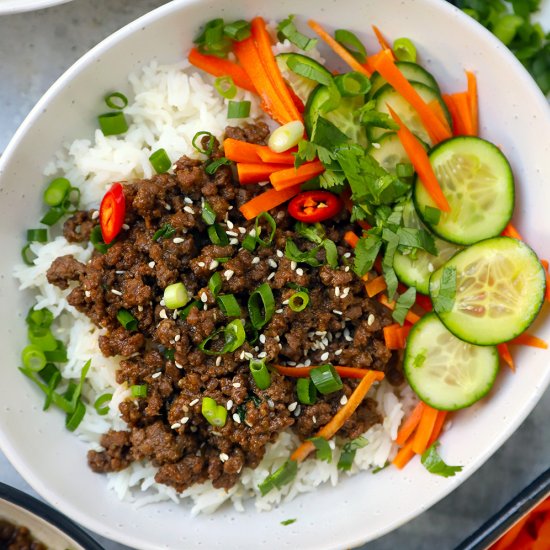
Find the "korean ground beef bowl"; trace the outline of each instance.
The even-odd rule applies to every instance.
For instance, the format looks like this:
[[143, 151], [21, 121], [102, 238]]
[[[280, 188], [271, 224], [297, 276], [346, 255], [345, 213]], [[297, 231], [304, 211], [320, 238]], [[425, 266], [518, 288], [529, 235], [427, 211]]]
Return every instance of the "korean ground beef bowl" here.
[[[20, 262], [21, 235], [41, 218], [41, 198], [48, 179], [43, 173], [54, 161], [52, 178], [69, 158], [88, 158], [90, 143], [77, 142], [65, 156], [56, 154], [66, 142], [92, 138], [104, 95], [119, 90], [130, 98], [135, 143], [147, 142], [145, 127], [188, 124], [184, 132], [212, 131], [221, 141], [226, 124], [218, 98], [192, 105], [186, 119], [177, 119], [180, 98], [174, 98], [174, 119], [157, 123], [132, 104], [134, 96], [146, 97], [156, 82], [165, 82], [168, 96], [178, 88], [166, 66], [183, 62], [200, 25], [217, 15], [228, 20], [249, 19], [257, 15], [280, 21], [293, 12], [300, 19], [314, 18], [329, 27], [351, 29], [365, 39], [367, 50], [378, 51], [368, 29], [375, 22], [390, 37], [408, 36], [415, 42], [424, 63], [445, 90], [460, 89], [465, 67], [478, 74], [482, 135], [504, 149], [515, 172], [517, 200], [514, 224], [534, 249], [544, 258], [550, 230], [544, 209], [550, 198], [543, 176], [549, 173], [550, 118], [547, 104], [521, 67], [492, 37], [447, 5], [429, 0], [421, 2], [322, 3], [298, 2], [254, 8], [244, 2], [174, 2], [131, 24], [89, 53], [53, 86], [21, 128], [1, 160], [0, 189], [2, 196], [2, 336], [5, 353], [0, 428], [2, 449], [33, 487], [67, 515], [97, 532], [136, 548], [249, 547], [347, 547], [375, 538], [413, 517], [453, 489], [489, 457], [532, 409], [550, 379], [545, 351], [523, 347], [516, 355], [517, 373], [501, 372], [489, 398], [453, 416], [453, 430], [444, 435], [445, 456], [464, 469], [449, 479], [431, 475], [415, 460], [403, 470], [388, 467], [374, 476], [368, 471], [341, 477], [337, 485], [316, 478], [313, 459], [304, 463], [314, 490], [266, 508], [238, 498], [239, 512], [224, 504], [211, 515], [195, 514], [217, 509], [219, 496], [201, 492], [193, 503], [164, 501], [154, 492], [138, 505], [118, 499], [125, 487], [92, 472], [85, 463], [88, 446], [64, 427], [62, 414], [53, 410], [42, 413], [43, 400], [30, 381], [19, 373], [20, 351], [26, 344], [25, 319], [32, 300], [13, 279], [13, 267]], [[315, 289], [309, 289], [312, 315], [300, 317], [305, 327], [290, 329], [284, 317], [261, 342], [268, 355], [285, 334], [296, 341], [285, 352], [286, 361], [301, 362], [299, 339], [320, 339], [312, 357], [315, 365], [344, 354], [353, 365], [364, 350], [350, 344], [344, 328], [333, 325], [340, 312], [331, 301], [336, 287], [353, 301], [360, 286], [343, 268], [337, 275], [326, 265], [312, 274], [307, 266], [295, 267], [284, 255], [282, 233], [293, 229], [283, 210], [274, 236], [276, 247], [234, 258], [225, 244], [204, 241], [196, 251], [182, 236], [167, 235], [176, 225], [198, 235], [208, 228], [195, 214], [204, 192], [205, 163], [178, 157], [177, 132], [166, 147], [175, 166], [174, 175], [141, 174], [142, 181], [124, 189], [132, 223], [127, 229], [133, 246], [116, 248], [90, 264], [77, 246], [62, 254], [74, 254], [77, 259], [56, 259], [60, 254], [52, 241], [48, 281], [61, 290], [80, 281], [68, 303], [107, 328], [119, 310], [146, 305], [145, 289], [134, 285], [123, 272], [133, 270], [171, 282], [169, 255], [190, 265], [186, 288], [209, 307], [212, 296], [200, 297], [200, 273], [230, 256], [230, 265], [221, 272], [225, 294], [250, 293], [269, 280], [276, 289], [274, 309], [281, 310], [292, 294], [314, 281]], [[325, 422], [346, 402], [357, 382], [347, 382], [343, 392], [305, 419], [288, 392], [289, 380], [275, 375], [263, 404], [258, 406], [248, 391], [243, 398], [242, 386], [251, 383], [237, 372], [226, 378], [215, 355], [206, 362], [215, 382], [212, 395], [216, 407], [230, 399], [229, 421], [242, 426], [241, 448], [253, 447], [255, 434], [245, 432], [246, 414], [264, 414], [274, 435], [292, 424], [302, 438], [314, 435], [316, 421]], [[143, 471], [125, 468], [128, 456], [115, 450], [133, 446], [132, 457], [155, 454], [150, 448], [158, 449], [159, 480], [180, 491], [203, 479], [201, 460], [190, 458], [179, 473], [171, 464], [172, 447], [163, 445], [167, 431], [182, 429], [192, 415], [196, 389], [191, 378], [184, 388], [190, 397], [162, 423], [140, 431], [130, 404], [123, 413], [128, 424], [136, 423], [131, 442], [120, 435], [101, 442], [111, 453], [94, 448], [88, 458], [95, 471], [127, 470], [126, 484], [135, 487], [153, 482]], [[176, 347], [174, 359], [152, 350], [146, 358], [126, 359], [121, 376], [139, 399], [144, 376], [155, 377], [147, 382], [162, 392], [162, 378], [154, 376], [167, 359], [177, 378], [178, 360], [191, 370], [201, 361], [193, 347], [177, 344], [192, 334], [176, 336], [162, 305], [143, 314], [160, 316], [150, 333], [163, 348]], [[230, 171], [223, 165], [207, 195], [216, 215], [221, 216], [230, 237], [238, 239], [254, 227], [231, 212], [251, 197], [231, 180]], [[115, 323], [108, 338], [85, 326], [72, 349], [79, 359], [77, 373], [90, 355], [89, 338], [97, 339], [103, 356], [134, 355], [140, 343], [117, 330]], [[221, 441], [206, 475], [220, 491], [233, 488], [243, 465], [259, 461], [262, 456], [227, 456]], [[81, 186], [82, 200], [89, 208], [75, 223], [72, 239], [78, 241], [93, 228], [99, 203], [106, 189], [92, 180]], [[345, 437], [354, 438], [380, 422], [380, 409], [367, 399]], [[390, 322], [388, 313], [378, 305], [359, 308], [356, 316], [374, 333]], [[115, 283], [110, 310], [100, 303], [104, 289], [96, 284], [108, 267], [128, 296], [124, 304]], [[199, 334], [194, 345], [202, 344], [216, 326], [194, 309], [186, 320]], [[392, 379], [392, 354], [379, 346], [369, 350], [368, 365], [377, 364]], [[268, 130], [260, 124], [245, 131], [227, 130], [226, 136], [264, 143]], [[273, 449], [282, 464], [295, 443], [282, 437]], [[326, 237], [340, 245], [347, 227], [345, 222], [328, 229]], [[548, 340], [549, 328], [542, 315], [531, 331]], [[43, 303], [55, 312], [57, 293], [44, 291]], [[102, 178], [110, 183], [117, 180], [107, 161]], [[376, 395], [391, 417], [392, 397]], [[188, 84], [193, 94], [203, 83], [191, 77]], [[256, 487], [267, 473], [249, 479], [250, 485]], [[274, 264], [289, 265], [270, 278]], [[150, 265], [157, 246], [161, 265]], [[79, 320], [68, 321], [67, 331], [76, 331]], [[270, 229], [268, 217], [260, 222], [264, 232]], [[158, 201], [162, 201], [164, 211], [154, 213]], [[269, 413], [271, 399], [279, 415]], [[288, 277], [297, 287], [284, 288]], [[99, 423], [97, 433], [108, 431]], [[208, 135], [201, 147], [209, 148]]]

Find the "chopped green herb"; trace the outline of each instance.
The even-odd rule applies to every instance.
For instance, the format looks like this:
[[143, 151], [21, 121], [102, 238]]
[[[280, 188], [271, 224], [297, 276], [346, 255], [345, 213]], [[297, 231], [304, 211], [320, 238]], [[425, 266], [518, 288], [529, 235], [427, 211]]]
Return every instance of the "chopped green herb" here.
[[154, 233], [153, 237], [153, 241], [158, 241], [161, 239], [165, 239], [169, 238], [173, 235], [175, 234], [176, 230], [175, 228], [170, 225], [172, 224], [166, 223], [158, 230]]
[[437, 448], [440, 442], [436, 441], [422, 454], [421, 459], [422, 464], [430, 473], [444, 477], [452, 477], [462, 470], [464, 466], [450, 466], [445, 463], [437, 451]]
[[381, 239], [374, 235], [370, 234], [358, 240], [355, 250], [354, 270], [358, 276], [362, 276], [372, 269], [374, 263], [382, 245]]
[[226, 165], [230, 165], [232, 161], [224, 157], [219, 157], [221, 158], [216, 159], [211, 162], [206, 166], [205, 171], [207, 174], [212, 175], [216, 173], [216, 172], [221, 166]]
[[297, 520], [297, 518], [292, 518], [279, 522], [282, 524], [280, 525], [286, 526], [290, 525], [296, 522]]
[[318, 460], [325, 461], [329, 463], [332, 461], [332, 451], [329, 442], [323, 437], [313, 437], [307, 440], [313, 443], [316, 449], [316, 457]]
[[238, 20], [231, 23], [225, 24], [224, 29], [224, 34], [232, 39], [236, 41], [241, 41], [249, 37], [251, 33], [251, 28], [250, 23], [244, 20]]
[[351, 469], [357, 450], [363, 448], [368, 444], [368, 440], [361, 436], [359, 437], [348, 442], [344, 446], [341, 453], [337, 466], [337, 468], [344, 471], [348, 471]]
[[443, 313], [451, 311], [454, 305], [456, 292], [457, 280], [456, 267], [444, 267], [443, 270], [442, 275], [439, 281], [439, 287], [436, 294], [431, 296], [435, 311], [438, 313]]
[[301, 251], [293, 240], [289, 238], [286, 242], [285, 249], [285, 256], [292, 261], [296, 261], [298, 263], [305, 263], [313, 267], [319, 267], [323, 263], [317, 259], [317, 254], [321, 246], [319, 245], [312, 249], [304, 251]]
[[434, 225], [436, 225], [439, 223], [441, 215], [441, 210], [437, 209], [439, 208], [432, 207], [428, 205], [428, 206], [425, 207], [424, 214], [427, 223]]
[[403, 325], [406, 317], [407, 313], [412, 306], [415, 302], [416, 298], [416, 287], [411, 287], [397, 298], [395, 309], [392, 314], [394, 320], [401, 325]]
[[376, 474], [385, 469], [390, 465], [390, 462], [387, 461], [383, 466], [373, 468], [371, 472], [372, 474]]
[[295, 477], [297, 472], [298, 466], [297, 462], [293, 460], [287, 460], [283, 465], [270, 475], [261, 483], [258, 486], [263, 497], [275, 488], [279, 489], [286, 484], [290, 483]]

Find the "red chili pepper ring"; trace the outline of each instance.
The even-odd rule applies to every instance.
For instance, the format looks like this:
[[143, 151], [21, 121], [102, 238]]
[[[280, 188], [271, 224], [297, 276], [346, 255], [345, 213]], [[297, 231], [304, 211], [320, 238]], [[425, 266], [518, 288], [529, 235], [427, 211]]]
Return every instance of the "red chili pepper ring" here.
[[107, 244], [111, 243], [120, 231], [124, 222], [126, 207], [124, 194], [122, 185], [116, 181], [103, 197], [100, 207], [99, 214], [99, 218], [101, 230], [104, 242]]
[[300, 193], [291, 200], [288, 206], [288, 210], [291, 216], [300, 221], [307, 223], [316, 223], [333, 217], [339, 213], [343, 207], [343, 202], [339, 197], [327, 191], [321, 190], [313, 190]]

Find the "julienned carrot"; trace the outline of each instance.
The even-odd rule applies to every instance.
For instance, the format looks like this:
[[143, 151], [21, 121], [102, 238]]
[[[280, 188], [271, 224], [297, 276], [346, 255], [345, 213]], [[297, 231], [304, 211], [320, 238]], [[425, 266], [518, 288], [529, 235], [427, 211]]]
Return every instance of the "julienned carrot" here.
[[411, 328], [410, 326], [402, 326], [396, 323], [390, 325], [383, 328], [383, 333], [386, 346], [390, 350], [395, 350], [404, 349], [406, 346], [406, 340]]
[[464, 135], [475, 136], [476, 134], [473, 123], [472, 119], [468, 93], [466, 92], [462, 92], [453, 94], [453, 100], [458, 111], [460, 118], [462, 122], [463, 128], [462, 134]]
[[248, 163], [238, 162], [237, 167], [238, 179], [241, 184], [250, 184], [268, 181], [270, 175], [279, 170], [280, 170], [280, 165], [276, 164], [256, 163]]
[[524, 333], [509, 342], [511, 344], [522, 345], [544, 349], [548, 349], [548, 344], [543, 340], [535, 336], [528, 333]]
[[305, 182], [319, 175], [325, 171], [323, 164], [319, 161], [315, 161], [306, 163], [297, 168], [292, 167], [281, 170], [281, 169], [271, 174], [270, 180], [274, 188], [278, 190], [282, 190]]
[[370, 73], [374, 73], [376, 71], [373, 68], [377, 61], [381, 57], [387, 57], [391, 61], [395, 60], [394, 55], [392, 50], [383, 49], [376, 53], [367, 57], [367, 59], [363, 66], [364, 66], [366, 70]]
[[[341, 407], [335, 415], [316, 435], [327, 440], [331, 439], [352, 415], [363, 400], [374, 382], [384, 379], [384, 374], [379, 371], [369, 371], [362, 379], [353, 392], [344, 406]], [[297, 448], [291, 456], [291, 460], [302, 462], [315, 448], [314, 444], [310, 441], [306, 441]]]
[[435, 115], [448, 131], [451, 135], [451, 129], [440, 102], [437, 98], [428, 103], [428, 107], [432, 110]]
[[355, 233], [351, 231], [347, 231], [344, 236], [344, 240], [351, 248], [355, 248], [356, 247], [359, 240], [359, 238]]
[[263, 147], [258, 150], [258, 154], [263, 162], [277, 164], [294, 165], [295, 160], [295, 156], [293, 154], [296, 150], [289, 151], [281, 153], [277, 153], [273, 151], [268, 147]]
[[264, 67], [265, 72], [270, 79], [284, 106], [291, 120], [303, 120], [289, 92], [287, 85], [284, 81], [272, 51], [271, 40], [264, 21], [262, 17], [254, 17], [251, 22], [251, 29], [252, 37], [255, 42], [259, 56]]
[[361, 64], [342, 46], [326, 31], [314, 20], [309, 20], [308, 24], [313, 31], [320, 36], [320, 38], [328, 44], [332, 50], [354, 70], [369, 76], [372, 74], [365, 66]]
[[385, 38], [377, 26], [373, 25], [372, 24], [372, 28], [377, 39], [380, 45], [383, 50], [389, 50], [392, 54], [393, 55], [393, 51], [390, 45]]
[[453, 136], [432, 111], [395, 64], [394, 61], [387, 56], [379, 56], [373, 66], [373, 68], [416, 110], [432, 140], [436, 144]]
[[[378, 297], [378, 301], [393, 311], [396, 305], [395, 301], [389, 301], [386, 295], [383, 294]], [[414, 324], [419, 321], [421, 317], [412, 311], [410, 309], [406, 314], [405, 318], [409, 323]]]
[[247, 90], [256, 93], [256, 89], [252, 81], [242, 67], [228, 60], [202, 54], [196, 48], [192, 48], [189, 54], [188, 59], [191, 64], [216, 77], [229, 76], [231, 77], [236, 86]]
[[414, 441], [412, 437], [411, 440], [407, 442], [405, 446], [400, 449], [395, 457], [392, 461], [393, 465], [400, 469], [404, 468], [409, 461], [416, 455], [412, 449]]
[[415, 407], [411, 413], [400, 428], [397, 435], [395, 442], [400, 446], [404, 445], [409, 438], [412, 434], [418, 425], [422, 416], [425, 406], [425, 405], [421, 400]]
[[473, 133], [477, 136], [479, 132], [479, 121], [478, 98], [477, 80], [475, 74], [470, 71], [466, 71], [467, 81], [468, 97], [468, 101], [470, 109], [472, 125]]
[[300, 187], [298, 184], [297, 186], [278, 191], [274, 189], [270, 189], [252, 199], [240, 207], [240, 211], [247, 220], [253, 219], [263, 212], [266, 212], [284, 203], [296, 195], [300, 192]]
[[505, 343], [497, 344], [497, 348], [499, 355], [504, 362], [509, 366], [512, 371], [515, 371], [515, 366], [514, 361], [509, 349], [508, 345]]
[[400, 140], [423, 185], [438, 208], [443, 211], [448, 212], [451, 210], [447, 201], [438, 182], [425, 150], [418, 140], [403, 123], [397, 114], [388, 106], [391, 115], [394, 120], [400, 127], [397, 133]]
[[438, 439], [440, 435], [446, 419], [448, 412], [446, 411], [438, 411], [437, 418], [434, 425], [432, 433], [428, 442], [427, 449]]
[[230, 160], [235, 162], [256, 163], [260, 163], [264, 161], [259, 155], [260, 150], [267, 147], [265, 146], [254, 144], [232, 138], [228, 138], [223, 141], [224, 156]]
[[266, 111], [268, 115], [281, 124], [285, 124], [295, 119], [292, 116], [287, 110], [280, 96], [278, 91], [274, 86], [264, 67], [252, 36], [248, 38], [234, 43], [234, 51], [241, 65], [247, 74], [251, 81], [253, 81], [262, 100], [262, 108]]
[[426, 405], [415, 433], [412, 449], [415, 453], [420, 454], [424, 453], [428, 446], [428, 443], [433, 432], [438, 414], [438, 410]]
[[387, 287], [384, 276], [381, 275], [368, 282], [365, 286], [366, 291], [369, 298], [371, 298], [384, 291]]
[[[288, 367], [280, 365], [274, 365], [274, 368], [282, 375], [291, 377], [304, 378], [309, 376], [312, 369], [316, 368], [315, 366], [305, 367]], [[360, 379], [364, 377], [371, 371], [367, 369], [342, 366], [334, 366], [336, 372], [343, 378], [349, 378]]]
[[443, 94], [442, 97], [443, 101], [444, 101], [451, 116], [453, 128], [453, 135], [456, 136], [465, 135], [465, 130], [460, 114], [456, 105], [452, 94]]
[[501, 234], [502, 236], [506, 236], [510, 237], [523, 241], [522, 237], [513, 224], [510, 221]]

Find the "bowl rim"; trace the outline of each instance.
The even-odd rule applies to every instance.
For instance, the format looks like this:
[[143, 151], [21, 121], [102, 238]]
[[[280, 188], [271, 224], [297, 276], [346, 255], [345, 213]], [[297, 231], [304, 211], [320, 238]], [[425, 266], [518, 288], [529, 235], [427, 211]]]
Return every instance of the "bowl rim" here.
[[[138, 31], [144, 26], [175, 13], [188, 6], [201, 4], [203, 0], [173, 0], [140, 16], [105, 38], [76, 61], [54, 82], [38, 101], [21, 124], [6, 147], [0, 159], [0, 179], [11, 156], [49, 102], [75, 77], [104, 52], [109, 50], [130, 35]], [[374, 537], [358, 534], [342, 534], [343, 540], [336, 541], [326, 540], [326, 548], [357, 547], [366, 542], [381, 537], [407, 523], [447, 496], [479, 469], [503, 444], [518, 428], [532, 411], [550, 384], [550, 375], [546, 381], [535, 388], [529, 399], [524, 402], [520, 411], [485, 451], [474, 457], [461, 474], [449, 479], [445, 487], [426, 499], [422, 506], [403, 514], [396, 520], [379, 530]], [[50, 489], [46, 483], [18, 461], [17, 453], [0, 430], [0, 448], [20, 474], [43, 498], [63, 508], [71, 518], [97, 533], [129, 546], [135, 545], [137, 540], [126, 534], [105, 525], [97, 518], [74, 506], [70, 503], [59, 500], [59, 495]], [[507, 63], [512, 65], [516, 74], [522, 75], [523, 86], [528, 87], [537, 99], [533, 109], [548, 109], [547, 100], [526, 69], [506, 47], [489, 31], [449, 2], [438, 0], [421, 0], [426, 9], [441, 10], [457, 18], [461, 24], [481, 36], [487, 45], [498, 49], [501, 55], [507, 58]], [[157, 548], [146, 543], [141, 548]], [[550, 124], [550, 110], [547, 119]]]
[[5, 3], [1, 0], [0, 1], [0, 15], [12, 15], [45, 9], [70, 2], [73, 0], [27, 0], [22, 3], [21, 0], [8, 0]]

